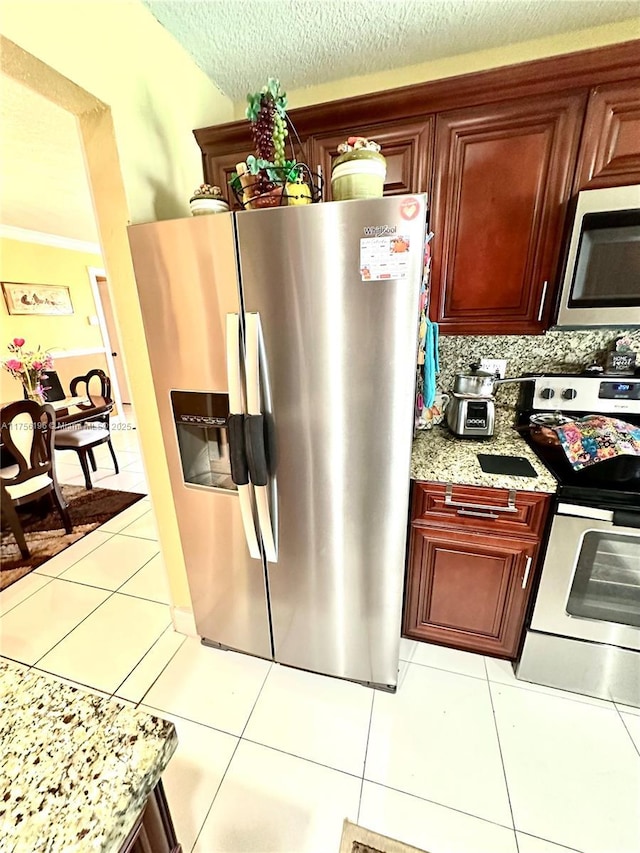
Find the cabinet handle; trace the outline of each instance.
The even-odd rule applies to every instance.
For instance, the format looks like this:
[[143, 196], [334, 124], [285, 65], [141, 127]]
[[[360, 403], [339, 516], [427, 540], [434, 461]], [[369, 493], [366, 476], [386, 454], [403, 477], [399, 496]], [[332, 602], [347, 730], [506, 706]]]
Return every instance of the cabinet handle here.
[[487, 505], [471, 503], [469, 504], [453, 500], [453, 485], [447, 483], [444, 504], [448, 507], [459, 507], [468, 510], [484, 510], [497, 513], [515, 513], [518, 511], [515, 504], [516, 500], [516, 491], [512, 489], [508, 491], [508, 499], [507, 506], [503, 506]]
[[544, 280], [543, 286], [537, 319], [538, 322], [540, 322], [543, 314], [548, 286], [548, 280]]
[[463, 508], [457, 510], [457, 515], [464, 516], [470, 516], [490, 519], [495, 520], [499, 518], [499, 514], [492, 512], [481, 512], [468, 510]]
[[522, 582], [522, 589], [526, 588], [531, 567], [532, 563], [532, 557], [528, 556], [527, 558], [525, 570]]

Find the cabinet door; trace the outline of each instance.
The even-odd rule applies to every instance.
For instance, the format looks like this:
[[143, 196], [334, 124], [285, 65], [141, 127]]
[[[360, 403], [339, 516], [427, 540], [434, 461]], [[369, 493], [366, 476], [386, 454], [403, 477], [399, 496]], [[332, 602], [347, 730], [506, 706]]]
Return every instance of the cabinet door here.
[[431, 162], [433, 142], [433, 119], [429, 117], [424, 121], [413, 123], [403, 123], [395, 126], [383, 125], [353, 128], [348, 131], [333, 132], [314, 136], [310, 142], [310, 168], [315, 171], [320, 164], [324, 180], [324, 201], [331, 201], [331, 174], [333, 161], [338, 155], [337, 146], [349, 136], [356, 135], [375, 140], [381, 145], [381, 153], [386, 157], [387, 171], [384, 187], [384, 194], [389, 195], [424, 192], [429, 190], [428, 182], [431, 174]]
[[432, 228], [434, 232], [431, 314], [446, 334], [538, 333], [544, 330], [551, 310], [566, 205], [571, 187], [585, 100], [582, 95], [555, 95], [462, 109], [438, 115], [436, 124], [435, 163]]
[[237, 200], [229, 183], [232, 175], [236, 170], [236, 164], [246, 159], [248, 152], [231, 152], [231, 153], [214, 156], [209, 154], [205, 155], [204, 160], [204, 169], [205, 181], [210, 184], [219, 186], [224, 196], [229, 203], [232, 210], [240, 210], [243, 208]]
[[413, 526], [411, 532], [403, 631], [406, 636], [419, 640], [425, 640], [461, 649], [514, 658], [518, 649], [532, 577], [532, 569], [537, 543], [505, 537], [499, 538], [466, 532]]
[[580, 151], [575, 186], [576, 191], [587, 189], [640, 183], [640, 79], [596, 87], [590, 94]]

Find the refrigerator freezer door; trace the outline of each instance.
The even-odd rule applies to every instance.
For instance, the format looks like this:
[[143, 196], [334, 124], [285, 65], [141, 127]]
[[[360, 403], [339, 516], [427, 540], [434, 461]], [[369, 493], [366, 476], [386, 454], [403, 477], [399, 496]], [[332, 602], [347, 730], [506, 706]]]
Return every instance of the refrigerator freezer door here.
[[264, 413], [272, 433], [271, 471], [277, 480], [278, 561], [268, 565], [275, 657], [281, 663], [354, 680], [393, 686], [397, 680], [408, 505], [419, 290], [423, 271], [426, 197], [422, 195], [237, 213], [242, 288], [246, 312], [259, 312], [269, 370], [272, 411]]
[[250, 557], [237, 493], [184, 483], [170, 396], [171, 389], [229, 393], [226, 359], [225, 334], [227, 314], [240, 312], [232, 215], [219, 214], [132, 226], [128, 230], [160, 418], [197, 629], [200, 636], [219, 644], [267, 658], [272, 656], [263, 562]]

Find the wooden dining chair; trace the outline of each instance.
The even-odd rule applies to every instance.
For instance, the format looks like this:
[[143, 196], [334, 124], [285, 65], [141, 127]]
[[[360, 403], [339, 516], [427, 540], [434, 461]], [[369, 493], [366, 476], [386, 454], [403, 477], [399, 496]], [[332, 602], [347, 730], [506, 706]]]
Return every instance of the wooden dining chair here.
[[87, 403], [78, 403], [77, 407], [85, 416], [74, 420], [73, 424], [67, 427], [57, 429], [55, 435], [55, 450], [73, 450], [78, 454], [87, 490], [93, 489], [89, 465], [95, 473], [97, 466], [94, 453], [94, 448], [106, 442], [114, 464], [115, 473], [119, 474], [119, 467], [110, 437], [110, 414], [113, 407], [113, 401], [111, 397], [111, 380], [103, 370], [93, 369], [85, 375], [76, 377], [70, 383], [71, 397], [82, 396], [87, 398]]
[[5, 405], [0, 410], [0, 438], [6, 460], [9, 456], [13, 461], [0, 469], [1, 505], [2, 518], [9, 524], [24, 559], [28, 559], [30, 555], [18, 513], [15, 508], [49, 495], [53, 505], [61, 517], [66, 532], [71, 533], [73, 529], [67, 505], [55, 475], [54, 452], [55, 411], [50, 404], [41, 405], [31, 400], [22, 400]]
[[45, 402], [56, 402], [64, 399], [66, 395], [64, 391], [59, 377], [56, 371], [52, 370], [43, 372], [42, 377], [42, 385], [44, 394]]

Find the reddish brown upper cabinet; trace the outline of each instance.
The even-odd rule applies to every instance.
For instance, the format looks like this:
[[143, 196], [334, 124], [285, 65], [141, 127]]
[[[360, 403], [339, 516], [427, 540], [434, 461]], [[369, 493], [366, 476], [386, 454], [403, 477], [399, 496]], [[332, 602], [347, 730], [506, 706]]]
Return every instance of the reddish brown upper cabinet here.
[[[387, 159], [386, 195], [428, 191], [433, 247], [431, 314], [445, 334], [526, 334], [542, 332], [552, 324], [570, 194], [584, 188], [634, 183], [640, 181], [640, 40], [593, 49], [292, 109], [289, 114], [302, 142], [294, 155], [314, 169], [322, 165], [326, 201], [331, 200], [331, 168], [338, 144], [351, 134], [377, 139]], [[205, 180], [221, 186], [234, 207], [238, 206], [227, 184], [232, 172], [253, 148], [248, 121], [244, 120], [194, 130], [202, 154]]]
[[434, 232], [431, 313], [445, 334], [530, 334], [544, 331], [552, 307], [566, 206], [570, 194], [585, 105], [584, 94], [545, 96], [462, 109], [437, 115], [434, 161], [435, 171], [431, 226]]
[[513, 659], [517, 655], [522, 636], [525, 616], [535, 578], [540, 540], [548, 515], [549, 495], [537, 492], [511, 492], [501, 489], [455, 486], [447, 490], [443, 484], [416, 482], [413, 487], [410, 537], [406, 579], [403, 634], [413, 639], [427, 641], [469, 651]]
[[[354, 131], [357, 135], [373, 139], [381, 145], [381, 152], [386, 158], [387, 171], [383, 194], [388, 195], [424, 192], [428, 190], [431, 175], [434, 120], [432, 116], [423, 121], [359, 127]], [[325, 183], [324, 198], [328, 201], [332, 200], [331, 187], [331, 174], [333, 162], [338, 155], [337, 146], [352, 133], [341, 131], [314, 136], [310, 141], [310, 166], [315, 171], [320, 164]]]
[[580, 190], [640, 183], [640, 79], [595, 87], [590, 93], [575, 182], [575, 191]]
[[240, 210], [242, 207], [236, 198], [229, 183], [232, 175], [236, 170], [236, 164], [246, 159], [248, 151], [243, 153], [235, 153], [223, 154], [216, 157], [209, 157], [205, 170], [206, 182], [220, 187], [232, 210]]

